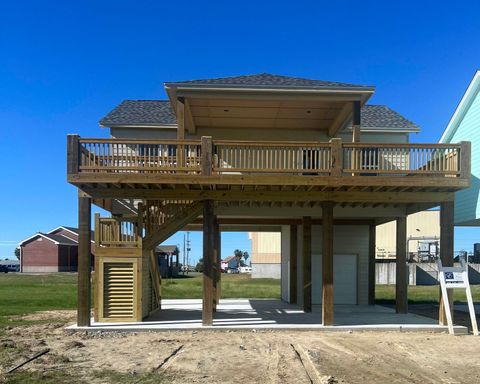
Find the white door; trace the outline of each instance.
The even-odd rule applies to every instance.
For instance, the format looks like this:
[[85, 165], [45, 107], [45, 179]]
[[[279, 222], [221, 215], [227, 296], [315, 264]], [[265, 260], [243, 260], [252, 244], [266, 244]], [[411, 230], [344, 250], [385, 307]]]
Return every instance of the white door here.
[[[351, 255], [334, 255], [334, 304], [357, 304], [357, 255], [349, 254]], [[312, 304], [321, 304], [322, 300], [322, 255], [313, 255], [312, 266]]]

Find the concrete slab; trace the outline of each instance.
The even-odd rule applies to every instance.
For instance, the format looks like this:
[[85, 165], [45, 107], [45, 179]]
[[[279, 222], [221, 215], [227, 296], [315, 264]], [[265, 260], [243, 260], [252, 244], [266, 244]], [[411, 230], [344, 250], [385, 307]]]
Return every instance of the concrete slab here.
[[[413, 314], [398, 314], [392, 309], [381, 306], [369, 306], [339, 305], [335, 306], [335, 326], [322, 326], [321, 321], [321, 306], [314, 306], [312, 313], [305, 313], [300, 307], [277, 300], [245, 299], [222, 299], [214, 316], [213, 327], [202, 327], [201, 320], [202, 300], [185, 299], [183, 300], [162, 300], [162, 310], [157, 311], [142, 322], [134, 323], [96, 323], [92, 321], [91, 327], [83, 327], [71, 326], [66, 329], [73, 330], [104, 331], [108, 330], [137, 332], [143, 331], [196, 330], [234, 330], [249, 329], [342, 331], [405, 331], [448, 332], [447, 327], [439, 326], [437, 321], [429, 318]], [[468, 333], [467, 327], [455, 326], [455, 333], [462, 334]]]

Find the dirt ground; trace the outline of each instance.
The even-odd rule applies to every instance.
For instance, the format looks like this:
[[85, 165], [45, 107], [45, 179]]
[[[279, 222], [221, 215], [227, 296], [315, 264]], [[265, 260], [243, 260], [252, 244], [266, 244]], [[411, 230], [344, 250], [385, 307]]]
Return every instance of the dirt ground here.
[[[47, 382], [104, 383], [254, 383], [311, 383], [307, 372], [310, 364], [316, 371], [319, 382], [334, 383], [480, 383], [480, 338], [472, 336], [451, 336], [447, 334], [415, 333], [337, 332], [293, 331], [186, 331], [130, 333], [68, 333], [63, 326], [74, 321], [75, 311], [48, 311], [26, 316], [26, 320], [45, 320], [44, 324], [9, 329], [0, 337], [1, 361], [0, 382], [41, 382], [43, 376]], [[11, 374], [3, 372], [45, 348], [50, 348], [50, 352]], [[299, 349], [304, 351], [303, 361], [297, 353]]]

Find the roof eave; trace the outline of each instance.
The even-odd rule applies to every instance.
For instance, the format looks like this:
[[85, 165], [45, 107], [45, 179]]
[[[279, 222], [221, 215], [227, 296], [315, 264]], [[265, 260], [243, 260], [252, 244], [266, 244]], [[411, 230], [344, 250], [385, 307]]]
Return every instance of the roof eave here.
[[375, 86], [337, 86], [339, 87], [331, 86], [312, 86], [308, 87], [292, 86], [254, 86], [236, 85], [220, 86], [217, 84], [213, 85], [207, 84], [203, 85], [197, 84], [194, 85], [186, 83], [164, 83], [165, 89], [180, 90], [184, 89], [187, 90], [194, 90], [203, 91], [207, 90], [216, 91], [243, 91], [282, 92], [307, 92], [311, 93], [340, 92], [369, 93], [373, 93], [375, 90]]
[[450, 141], [459, 124], [463, 117], [466, 112], [466, 108], [468, 104], [472, 101], [474, 96], [480, 91], [480, 70], [477, 70], [473, 78], [464, 94], [461, 99], [454, 112], [450, 120], [439, 141], [439, 143], [446, 143]]
[[168, 124], [143, 123], [135, 124], [104, 124], [100, 123], [100, 127], [105, 128], [166, 128], [170, 129], [178, 127], [176, 123]]

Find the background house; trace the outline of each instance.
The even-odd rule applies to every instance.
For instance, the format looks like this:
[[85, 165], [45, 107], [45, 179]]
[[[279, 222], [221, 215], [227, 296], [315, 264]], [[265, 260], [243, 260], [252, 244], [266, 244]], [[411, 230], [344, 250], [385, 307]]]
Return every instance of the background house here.
[[[19, 243], [20, 253], [20, 272], [72, 272], [77, 271], [78, 261], [78, 229], [72, 227], [60, 226], [47, 233], [39, 232]], [[92, 258], [93, 256], [93, 240], [92, 242]]]
[[251, 242], [251, 250], [252, 248], [251, 256], [252, 278], [271, 278], [280, 279], [281, 275], [281, 232], [249, 232], [249, 238]]
[[180, 270], [179, 259], [179, 250], [177, 246], [173, 245], [158, 245], [155, 249], [159, 266], [159, 270], [162, 278], [177, 277]]
[[[408, 247], [407, 251], [410, 257], [409, 261], [426, 261], [439, 254], [440, 228], [440, 210], [429, 210], [420, 212], [407, 216], [407, 237]], [[396, 255], [396, 222], [393, 221], [376, 226], [376, 259], [395, 259]]]
[[457, 107], [440, 140], [440, 143], [445, 144], [458, 142], [462, 140], [466, 140], [471, 142], [471, 186], [455, 193], [455, 213], [454, 217], [455, 225], [462, 226], [480, 226], [480, 70], [477, 70], [471, 82]]

